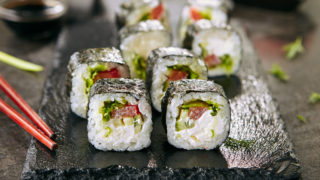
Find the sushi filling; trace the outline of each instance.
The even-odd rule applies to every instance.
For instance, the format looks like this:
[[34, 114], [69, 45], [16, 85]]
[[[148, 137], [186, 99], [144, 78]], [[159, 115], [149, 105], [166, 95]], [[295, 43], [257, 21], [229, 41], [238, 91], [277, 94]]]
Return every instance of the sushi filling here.
[[163, 84], [163, 91], [164, 93], [167, 89], [169, 85], [169, 82], [174, 81], [180, 80], [183, 79], [198, 79], [199, 77], [200, 76], [189, 68], [191, 67], [184, 65], [175, 65], [173, 66], [168, 66], [167, 69], [167, 79]]
[[121, 76], [117, 68], [112, 68], [108, 70], [107, 71], [107, 67], [103, 64], [99, 64], [97, 65], [93, 67], [91, 67], [89, 66], [88, 72], [89, 70], [89, 76], [86, 78], [84, 78], [86, 85], [85, 93], [88, 94], [92, 85], [98, 80], [100, 79], [107, 78], [120, 78]]
[[143, 57], [138, 55], [139, 54], [135, 54], [133, 59], [132, 60], [132, 61], [134, 65], [134, 69], [136, 73], [138, 78], [143, 79], [147, 78], [146, 77], [146, 61]]
[[[210, 101], [206, 101], [196, 100], [197, 101], [193, 101], [186, 103], [184, 103], [179, 109], [179, 114], [176, 120], [175, 129], [177, 132], [189, 129], [195, 128], [195, 125], [197, 121], [209, 121], [207, 120], [213, 121], [212, 117], [215, 117], [218, 113], [220, 109], [220, 105], [216, 103]], [[213, 126], [210, 130], [212, 139], [214, 136], [214, 131]], [[190, 138], [196, 139], [196, 134], [192, 134]], [[180, 135], [181, 136], [179, 133], [178, 136]]]
[[211, 10], [210, 8], [206, 8], [202, 10], [200, 10], [194, 7], [191, 7], [189, 10], [190, 16], [193, 22], [203, 19], [207, 19], [210, 20], [212, 19], [211, 14]]
[[218, 57], [218, 56], [213, 53], [211, 54], [209, 54], [207, 49], [205, 43], [199, 43], [199, 47], [201, 48], [201, 57], [204, 59], [205, 63], [209, 70], [212, 69], [217, 68], [215, 67], [220, 67], [224, 68], [227, 72], [231, 73], [233, 68], [233, 61], [232, 57], [228, 54], [224, 54], [224, 55]]
[[139, 21], [154, 20], [159, 20], [163, 17], [164, 11], [164, 7], [162, 3], [159, 4], [159, 5], [153, 8], [148, 12], [144, 13], [141, 17]]
[[105, 128], [106, 132], [105, 137], [108, 137], [112, 132], [112, 128], [122, 128], [126, 126], [132, 126], [133, 129], [134, 127], [134, 133], [137, 134], [141, 132], [144, 120], [143, 119], [141, 112], [140, 112], [137, 104], [134, 105], [130, 104], [124, 100], [120, 101], [122, 102], [116, 101], [105, 101], [103, 104], [105, 105], [100, 108], [100, 112], [102, 115], [102, 119], [105, 125]]

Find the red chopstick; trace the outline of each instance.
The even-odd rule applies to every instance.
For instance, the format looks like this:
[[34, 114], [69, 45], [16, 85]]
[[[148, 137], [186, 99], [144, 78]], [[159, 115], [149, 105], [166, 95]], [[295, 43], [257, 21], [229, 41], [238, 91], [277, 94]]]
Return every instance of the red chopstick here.
[[9, 96], [9, 97], [31, 120], [32, 121], [47, 135], [51, 138], [52, 136], [53, 138], [54, 134], [52, 130], [49, 127], [31, 107], [25, 102], [22, 98], [9, 84], [0, 74], [0, 87], [5, 93], [5, 94]]
[[4, 113], [11, 119], [23, 128], [29, 133], [42, 143], [47, 146], [50, 150], [54, 150], [57, 146], [57, 144], [47, 136], [40, 130], [36, 127], [30, 122], [22, 116], [9, 105], [0, 98], [0, 110]]

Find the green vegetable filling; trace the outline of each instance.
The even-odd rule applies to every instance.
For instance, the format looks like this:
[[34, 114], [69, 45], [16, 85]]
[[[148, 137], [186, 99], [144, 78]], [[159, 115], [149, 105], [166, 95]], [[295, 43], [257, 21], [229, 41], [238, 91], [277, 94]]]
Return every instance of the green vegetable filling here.
[[202, 17], [202, 19], [206, 19], [211, 20], [212, 19], [211, 14], [211, 9], [209, 8], [204, 9], [206, 10], [200, 11], [200, 13]]
[[301, 115], [297, 115], [297, 119], [299, 119], [302, 123], [306, 123], [306, 118], [305, 117]]
[[150, 12], [146, 12], [148, 13], [144, 13], [139, 20], [140, 21], [145, 21], [151, 19], [151, 17]]
[[239, 140], [232, 138], [228, 137], [225, 142], [225, 146], [228, 147], [233, 150], [237, 150], [241, 148], [245, 148], [247, 151], [252, 145], [253, 143], [254, 145], [254, 141], [250, 140]]
[[282, 81], [286, 82], [287, 81], [289, 80], [289, 77], [282, 69], [278, 64], [273, 64], [271, 70], [269, 72], [276, 77]]
[[111, 117], [111, 113], [116, 109], [118, 109], [125, 106], [128, 103], [124, 101], [123, 102], [113, 101], [105, 101], [104, 104], [105, 105], [101, 107], [99, 112], [102, 114], [103, 118], [102, 120], [105, 122], [106, 122], [110, 121]]
[[91, 86], [94, 84], [94, 80], [95, 76], [99, 73], [97, 72], [103, 71], [107, 70], [106, 69], [105, 65], [101, 64], [99, 64], [94, 67], [90, 67], [89, 65], [89, 77], [87, 78], [85, 78], [86, 87], [85, 92], [87, 95], [90, 91]]
[[295, 41], [284, 46], [283, 49], [286, 53], [286, 57], [288, 60], [292, 60], [293, 59], [299, 54], [304, 52], [304, 48], [302, 44], [302, 37], [298, 37]]
[[[219, 104], [208, 101], [205, 102], [200, 100], [196, 100], [198, 101], [194, 101], [183, 104], [180, 109], [179, 115], [176, 121], [176, 127], [175, 125], [176, 131], [180, 131], [185, 129], [189, 129], [194, 127], [194, 122], [188, 118], [188, 114], [190, 106], [191, 107], [207, 107], [211, 109], [212, 110], [211, 115], [215, 117], [220, 109], [219, 106], [220, 106]], [[213, 137], [214, 136], [214, 132], [212, 129], [213, 133]]]
[[105, 137], [108, 137], [111, 133], [112, 131], [110, 127], [106, 127], [105, 130], [106, 130]]
[[134, 65], [134, 69], [138, 77], [138, 78], [142, 79], [146, 79], [146, 63], [145, 59], [141, 56], [137, 54], [135, 54], [134, 58], [132, 60]]

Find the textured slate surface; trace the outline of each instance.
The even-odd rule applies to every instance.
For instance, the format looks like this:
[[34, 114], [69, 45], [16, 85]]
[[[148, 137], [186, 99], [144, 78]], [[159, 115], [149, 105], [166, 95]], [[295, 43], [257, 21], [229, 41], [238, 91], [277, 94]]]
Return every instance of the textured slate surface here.
[[[154, 128], [151, 147], [141, 151], [132, 153], [104, 152], [96, 150], [88, 143], [86, 131], [86, 120], [79, 118], [70, 112], [68, 92], [65, 79], [67, 70], [66, 65], [71, 54], [81, 49], [117, 45], [117, 34], [113, 23], [106, 21], [89, 21], [83, 24], [76, 24], [64, 30], [59, 37], [53, 63], [53, 70], [46, 83], [40, 107], [40, 115], [44, 118], [57, 134], [56, 140], [60, 148], [54, 152], [50, 152], [44, 146], [32, 139], [28, 152], [22, 178], [48, 178], [52, 177], [67, 178], [94, 178], [108, 175], [112, 178], [125, 178], [131, 175], [137, 178], [176, 178], [181, 177], [210, 178], [217, 177], [221, 179], [230, 179], [229, 173], [240, 179], [245, 179], [249, 177], [254, 177], [261, 179], [276, 178], [274, 174], [279, 174], [287, 178], [295, 178], [299, 176], [299, 166], [292, 149], [292, 145], [285, 131], [283, 122], [279, 117], [276, 103], [272, 99], [261, 72], [258, 66], [258, 62], [251, 45], [241, 31], [245, 46], [245, 56], [241, 71], [235, 76], [228, 78], [218, 78], [214, 80], [223, 85], [227, 95], [231, 100], [231, 105], [234, 109], [232, 113], [232, 122], [230, 132], [231, 137], [238, 139], [254, 140], [255, 144], [248, 149], [239, 148], [235, 150], [222, 146], [220, 150], [208, 151], [187, 151], [176, 149], [169, 145], [166, 140], [165, 134], [160, 122], [160, 114], [154, 111]], [[236, 167], [248, 169], [226, 169], [228, 168]]]

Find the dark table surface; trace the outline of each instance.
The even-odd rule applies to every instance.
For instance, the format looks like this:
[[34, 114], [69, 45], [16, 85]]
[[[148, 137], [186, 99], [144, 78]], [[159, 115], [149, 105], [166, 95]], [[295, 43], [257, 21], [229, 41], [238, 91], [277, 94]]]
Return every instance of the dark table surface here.
[[[295, 150], [302, 166], [302, 179], [318, 179], [320, 175], [320, 103], [313, 105], [308, 103], [309, 96], [313, 91], [320, 92], [320, 61], [318, 55], [320, 55], [319, 49], [320, 45], [320, 31], [318, 28], [320, 21], [319, 17], [320, 13], [320, 1], [310, 0], [300, 6], [298, 12], [276, 12], [237, 5], [232, 14], [233, 18], [240, 19], [247, 30], [248, 34], [254, 45], [261, 60], [261, 64], [266, 74], [273, 63], [278, 63], [291, 78], [286, 84], [269, 75], [266, 76], [270, 88], [274, 97], [278, 102], [281, 114], [286, 124], [287, 130], [294, 145]], [[0, 50], [41, 65], [45, 67], [45, 71], [38, 73], [31, 73], [22, 71], [2, 63], [0, 63], [0, 73], [34, 109], [38, 108], [42, 93], [44, 83], [48, 74], [51, 70], [53, 55], [55, 44], [55, 39], [44, 41], [32, 41], [19, 38], [11, 31], [6, 27], [4, 23], [0, 22]], [[0, 179], [19, 179], [24, 164], [26, 152], [30, 142], [30, 135], [3, 114], [0, 112]], [[70, 14], [65, 18], [66, 25], [74, 23], [76, 21], [84, 21], [89, 18], [106, 17], [110, 17], [110, 11], [105, 12], [89, 3], [80, 5], [75, 0], [71, 0]], [[282, 50], [282, 46], [287, 43], [294, 40], [298, 36], [304, 36], [305, 53], [292, 61], [285, 60]], [[298, 115], [304, 115], [308, 121], [304, 124], [295, 117]], [[11, 105], [15, 105], [0, 91], [0, 97], [4, 99]]]

